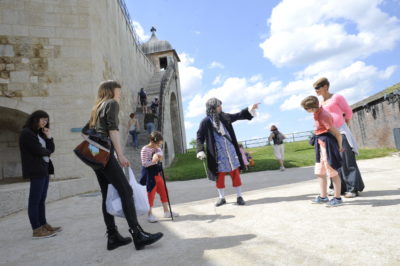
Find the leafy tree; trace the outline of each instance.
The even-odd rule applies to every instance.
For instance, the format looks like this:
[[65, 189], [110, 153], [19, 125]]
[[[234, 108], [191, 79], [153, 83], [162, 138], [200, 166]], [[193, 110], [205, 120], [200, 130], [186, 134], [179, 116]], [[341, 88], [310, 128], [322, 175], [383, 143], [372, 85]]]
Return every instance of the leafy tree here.
[[193, 149], [196, 147], [196, 139], [192, 139], [189, 144], [191, 145]]

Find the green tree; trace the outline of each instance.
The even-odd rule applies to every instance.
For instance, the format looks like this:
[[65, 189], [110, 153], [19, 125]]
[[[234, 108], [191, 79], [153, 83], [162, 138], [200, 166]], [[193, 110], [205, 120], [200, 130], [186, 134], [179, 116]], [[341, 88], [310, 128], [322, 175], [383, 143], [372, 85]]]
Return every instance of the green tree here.
[[196, 139], [192, 139], [189, 144], [191, 145], [193, 149], [196, 147]]

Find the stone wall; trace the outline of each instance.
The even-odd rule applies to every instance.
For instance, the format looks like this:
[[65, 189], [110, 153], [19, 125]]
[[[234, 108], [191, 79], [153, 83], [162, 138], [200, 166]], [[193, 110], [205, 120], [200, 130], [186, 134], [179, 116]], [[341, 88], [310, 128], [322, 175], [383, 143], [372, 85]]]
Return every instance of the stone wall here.
[[[123, 85], [123, 97], [120, 114], [121, 132], [125, 132], [129, 113], [136, 109], [136, 96], [138, 89], [148, 82], [154, 71], [154, 66], [135, 43], [117, 0], [35, 0], [27, 1], [1, 0], [0, 5], [0, 107], [7, 108], [21, 112], [27, 115], [38, 109], [43, 109], [49, 113], [52, 132], [55, 140], [56, 150], [52, 157], [56, 172], [55, 178], [93, 177], [93, 173], [76, 158], [72, 150], [81, 140], [80, 133], [73, 133], [70, 129], [82, 127], [88, 119], [90, 111], [95, 99], [99, 82], [106, 79], [116, 79]], [[0, 145], [13, 145], [8, 143], [15, 143], [15, 134], [6, 129], [0, 129]], [[17, 159], [19, 155], [14, 147], [16, 156], [13, 160], [18, 165]], [[7, 155], [2, 148], [0, 159]], [[123, 143], [127, 135], [123, 134]]]
[[393, 130], [395, 128], [400, 128], [400, 101], [390, 103], [382, 99], [373, 103], [372, 103], [366, 108], [358, 108], [353, 111], [353, 117], [351, 123], [350, 128], [359, 146], [365, 148], [380, 148], [385, 147], [392, 148], [396, 148]]

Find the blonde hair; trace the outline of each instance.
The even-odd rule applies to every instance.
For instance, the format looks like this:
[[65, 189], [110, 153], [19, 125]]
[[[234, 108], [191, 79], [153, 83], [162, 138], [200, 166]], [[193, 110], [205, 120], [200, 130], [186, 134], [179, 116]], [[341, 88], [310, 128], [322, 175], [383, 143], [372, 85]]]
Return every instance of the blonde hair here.
[[302, 100], [301, 105], [304, 109], [319, 108], [319, 101], [317, 97], [313, 96], [309, 96]]
[[107, 100], [112, 99], [114, 96], [114, 89], [119, 88], [121, 88], [121, 85], [117, 82], [113, 80], [108, 80], [100, 83], [97, 96], [96, 102], [94, 106], [92, 107], [90, 119], [89, 124], [90, 127], [95, 127], [98, 115], [98, 110], [101, 105]]

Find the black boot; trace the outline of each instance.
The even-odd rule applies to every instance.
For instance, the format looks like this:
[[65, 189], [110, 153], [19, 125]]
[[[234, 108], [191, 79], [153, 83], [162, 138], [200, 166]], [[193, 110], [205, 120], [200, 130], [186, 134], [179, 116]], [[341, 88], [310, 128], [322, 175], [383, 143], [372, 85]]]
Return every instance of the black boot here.
[[126, 245], [132, 242], [132, 239], [129, 237], [122, 237], [117, 230], [118, 229], [114, 229], [112, 230], [108, 230], [107, 233], [108, 237], [107, 246], [107, 250], [112, 250], [124, 245]]
[[245, 205], [245, 202], [241, 196], [239, 197], [237, 197], [237, 204], [240, 205]]
[[217, 207], [221, 206], [225, 204], [226, 204], [226, 202], [225, 198], [219, 198], [219, 199], [215, 205]]
[[129, 230], [130, 234], [131, 233], [136, 250], [140, 250], [144, 248], [145, 245], [149, 245], [154, 243], [163, 237], [163, 233], [160, 232], [153, 234], [148, 233], [144, 231], [143, 230], [140, 226], [140, 225], [135, 226], [137, 227], [131, 228]]

